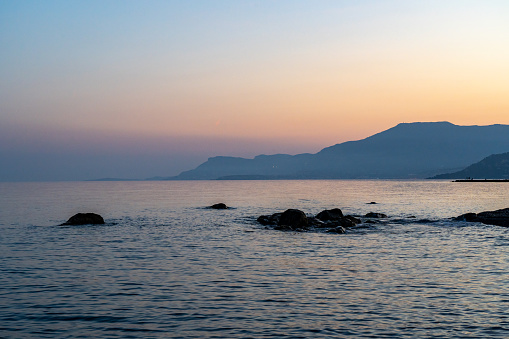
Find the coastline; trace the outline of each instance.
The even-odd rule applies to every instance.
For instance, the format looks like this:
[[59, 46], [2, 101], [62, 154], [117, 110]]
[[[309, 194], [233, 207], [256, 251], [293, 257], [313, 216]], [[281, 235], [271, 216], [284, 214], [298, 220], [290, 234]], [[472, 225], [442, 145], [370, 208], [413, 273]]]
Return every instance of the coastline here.
[[509, 179], [456, 179], [458, 180], [454, 180], [451, 182], [509, 182]]

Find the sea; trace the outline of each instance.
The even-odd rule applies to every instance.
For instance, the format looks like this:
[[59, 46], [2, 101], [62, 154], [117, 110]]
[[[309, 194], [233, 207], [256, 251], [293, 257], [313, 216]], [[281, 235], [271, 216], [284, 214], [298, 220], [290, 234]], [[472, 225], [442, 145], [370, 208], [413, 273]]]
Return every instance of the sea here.
[[[509, 207], [509, 183], [461, 183], [427, 180], [283, 180], [279, 181], [163, 181], [0, 183], [0, 338], [509, 338], [509, 228], [451, 220], [456, 216], [469, 212], [478, 212]], [[317, 231], [299, 232], [279, 231], [256, 223], [257, 216], [284, 211], [290, 208], [300, 209], [311, 216], [325, 209], [340, 208], [344, 213], [363, 217], [368, 212], [383, 212], [389, 217], [348, 229], [344, 235]], [[95, 212], [105, 217], [106, 225], [58, 226], [77, 212]], [[206, 207], [222, 201], [230, 209], [216, 210]]]

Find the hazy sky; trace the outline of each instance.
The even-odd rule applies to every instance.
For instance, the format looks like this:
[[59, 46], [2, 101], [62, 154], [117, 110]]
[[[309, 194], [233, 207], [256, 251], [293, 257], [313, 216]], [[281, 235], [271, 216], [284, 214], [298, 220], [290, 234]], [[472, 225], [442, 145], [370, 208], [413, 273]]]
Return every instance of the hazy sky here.
[[317, 152], [324, 147], [341, 142], [360, 139], [403, 122], [426, 121], [447, 121], [462, 125], [509, 124], [509, 1], [469, 0], [335, 1], [219, 1], [47, 1], [0, 0], [0, 181], [19, 180], [78, 180], [105, 177], [139, 178], [175, 175], [216, 155], [253, 156], [257, 154]]

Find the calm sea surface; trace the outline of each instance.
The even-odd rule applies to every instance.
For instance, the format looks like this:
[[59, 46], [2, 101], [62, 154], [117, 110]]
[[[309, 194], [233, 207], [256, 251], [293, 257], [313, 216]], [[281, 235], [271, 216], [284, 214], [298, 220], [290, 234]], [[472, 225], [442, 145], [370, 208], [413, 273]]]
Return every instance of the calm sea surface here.
[[[339, 338], [509, 338], [509, 228], [448, 220], [460, 214], [509, 207], [509, 183], [454, 183], [443, 181], [190, 181], [186, 182], [75, 182], [53, 183], [0, 183], [0, 337], [6, 338]], [[351, 229], [345, 234], [282, 232], [265, 228], [256, 223], [257, 216], [297, 208], [311, 215], [337, 206], [347, 214], [362, 215], [372, 211], [390, 215], [384, 222]], [[104, 217], [108, 224], [97, 226], [57, 226], [77, 212], [96, 212]], [[235, 208], [227, 210], [213, 210], [204, 208], [219, 201]]]

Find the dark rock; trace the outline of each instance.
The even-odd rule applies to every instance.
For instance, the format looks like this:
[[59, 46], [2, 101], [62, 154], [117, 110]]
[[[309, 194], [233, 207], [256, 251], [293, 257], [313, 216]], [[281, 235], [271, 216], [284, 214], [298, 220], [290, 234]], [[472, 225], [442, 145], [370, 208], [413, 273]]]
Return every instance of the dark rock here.
[[375, 202], [369, 202], [371, 203], [366, 203], [369, 204], [378, 204]]
[[317, 214], [316, 218], [323, 221], [335, 220], [338, 220], [343, 218], [343, 214], [341, 210], [338, 208], [333, 208], [335, 209], [325, 210]]
[[509, 227], [509, 208], [505, 208], [507, 209], [502, 209], [494, 211], [490, 211], [482, 212], [477, 214], [477, 219], [481, 222], [485, 224], [503, 226]]
[[315, 225], [311, 224], [311, 226], [313, 226], [317, 228], [333, 228], [339, 226], [341, 226], [340, 225], [339, 221], [328, 221], [324, 222], [321, 222], [321, 224], [317, 224]]
[[295, 209], [289, 209], [284, 212], [281, 215], [279, 220], [278, 225], [279, 226], [285, 225], [291, 227], [292, 229], [303, 228], [307, 228], [308, 226], [308, 221], [306, 216], [305, 213], [299, 210]]
[[492, 211], [487, 211], [476, 214], [477, 213], [467, 213], [454, 218], [454, 220], [459, 221], [476, 222], [480, 222], [485, 224], [502, 226], [509, 227], [509, 208], [505, 208], [507, 209], [503, 209]]
[[215, 204], [209, 207], [212, 209], [228, 209], [228, 205], [227, 207], [226, 204], [222, 203], [219, 203]]
[[339, 226], [334, 228], [333, 228], [326, 231], [326, 232], [331, 233], [343, 234], [346, 233], [345, 229], [343, 227]]
[[263, 225], [269, 225], [271, 224], [270, 220], [270, 216], [266, 215], [262, 215], [257, 218], [257, 222], [258, 222]]
[[329, 220], [317, 225], [311, 224], [311, 226], [313, 226], [317, 228], [328, 228], [343, 227], [347, 228], [356, 226], [358, 224], [351, 219], [344, 217], [343, 218], [335, 220]]
[[282, 213], [276, 213], [269, 216], [270, 215], [263, 215], [257, 218], [257, 220], [260, 224], [265, 225], [274, 225], [272, 226], [278, 225], [280, 217], [281, 217]]
[[340, 227], [344, 227], [348, 228], [353, 227], [357, 225], [354, 221], [350, 219], [345, 217], [339, 221], [339, 225]]
[[308, 217], [308, 225], [312, 227], [320, 228], [327, 227], [327, 224], [324, 222], [314, 217]]
[[365, 215], [366, 218], [387, 218], [387, 215], [386, 215], [382, 213], [378, 213], [370, 212]]
[[477, 221], [477, 214], [475, 213], [468, 213], [461, 215], [453, 219], [456, 221], [464, 221], [473, 222]]
[[68, 221], [60, 225], [85, 225], [92, 224], [90, 225], [99, 224], [105, 224], [104, 220], [100, 215], [93, 213], [78, 213], [68, 219]]
[[275, 230], [286, 231], [293, 231], [294, 229], [288, 225], [278, 225], [274, 227]]
[[365, 224], [373, 224], [377, 223], [373, 220], [367, 219], [369, 220], [364, 221]]
[[345, 215], [347, 216], [343, 217], [351, 221], [355, 224], [359, 224], [362, 223], [361, 219], [355, 217], [350, 215]]
[[271, 224], [277, 225], [278, 224], [282, 214], [280, 211], [279, 213], [275, 213], [271, 215], [269, 221], [270, 219]]

